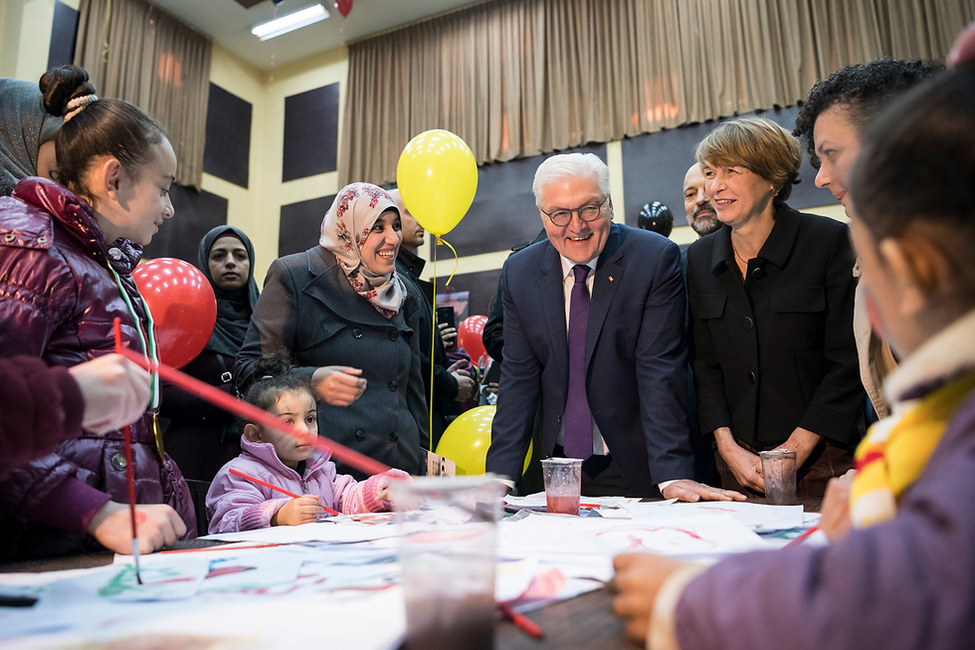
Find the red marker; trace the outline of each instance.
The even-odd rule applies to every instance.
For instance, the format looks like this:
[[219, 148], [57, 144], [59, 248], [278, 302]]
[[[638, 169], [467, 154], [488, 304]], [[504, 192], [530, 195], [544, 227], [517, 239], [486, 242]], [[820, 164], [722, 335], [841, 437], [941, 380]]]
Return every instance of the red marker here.
[[[232, 468], [230, 468], [229, 472], [238, 476], [276, 491], [292, 498], [300, 498], [300, 495], [291, 492], [287, 490]], [[340, 513], [330, 508], [323, 506], [323, 509], [327, 512], [333, 515], [339, 515]]]
[[813, 526], [794, 539], [787, 543], [783, 548], [787, 548], [799, 545], [814, 533], [818, 530], [818, 526]]
[[539, 625], [522, 614], [516, 612], [506, 603], [498, 603], [500, 611], [517, 627], [529, 635], [540, 640], [544, 637], [543, 631]]

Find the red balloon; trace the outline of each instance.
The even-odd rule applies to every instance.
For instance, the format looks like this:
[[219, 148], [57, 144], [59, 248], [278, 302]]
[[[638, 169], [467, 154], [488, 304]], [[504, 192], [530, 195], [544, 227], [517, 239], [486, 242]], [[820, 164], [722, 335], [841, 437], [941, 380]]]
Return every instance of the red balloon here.
[[466, 351], [470, 356], [473, 363], [481, 369], [487, 364], [487, 354], [483, 343], [482, 336], [485, 325], [488, 320], [486, 316], [480, 315], [473, 315], [463, 320], [458, 327], [458, 346]]
[[132, 272], [132, 276], [153, 318], [160, 362], [178, 369], [192, 360], [202, 351], [209, 340], [214, 328], [217, 310], [215, 294], [208, 280], [196, 267], [182, 260], [171, 258], [156, 258], [141, 264]]
[[353, 0], [335, 0], [334, 5], [339, 11], [343, 17], [347, 17], [351, 11]]

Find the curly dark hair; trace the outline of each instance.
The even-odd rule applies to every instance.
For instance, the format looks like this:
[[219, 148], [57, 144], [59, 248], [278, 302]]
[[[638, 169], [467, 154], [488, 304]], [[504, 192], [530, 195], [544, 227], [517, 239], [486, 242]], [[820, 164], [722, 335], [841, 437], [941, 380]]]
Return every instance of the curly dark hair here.
[[[287, 350], [281, 349], [274, 352], [266, 353], [259, 359], [254, 369], [252, 381], [247, 387], [245, 401], [263, 410], [268, 410], [280, 397], [284, 393], [296, 390], [305, 390], [315, 399], [317, 405], [318, 398], [316, 392], [312, 388], [308, 380], [292, 373], [291, 357]], [[249, 423], [245, 420], [242, 424]]]
[[837, 104], [843, 105], [860, 131], [876, 112], [894, 98], [922, 81], [944, 70], [944, 65], [936, 61], [900, 61], [886, 57], [867, 64], [856, 64], [839, 69], [827, 78], [816, 83], [810, 90], [800, 109], [793, 135], [799, 138], [809, 154], [812, 164], [818, 169], [819, 161], [816, 155], [813, 133], [816, 120], [821, 113]]

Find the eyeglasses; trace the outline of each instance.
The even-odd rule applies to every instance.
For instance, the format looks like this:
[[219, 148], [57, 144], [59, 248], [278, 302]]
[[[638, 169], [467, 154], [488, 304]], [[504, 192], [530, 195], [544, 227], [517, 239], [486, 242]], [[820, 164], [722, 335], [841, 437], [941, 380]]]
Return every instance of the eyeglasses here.
[[608, 197], [597, 204], [591, 204], [583, 206], [573, 210], [559, 209], [548, 212], [541, 210], [552, 222], [554, 225], [562, 227], [568, 225], [571, 219], [573, 213], [578, 214], [581, 220], [585, 222], [591, 222], [599, 218], [603, 205], [607, 202]]

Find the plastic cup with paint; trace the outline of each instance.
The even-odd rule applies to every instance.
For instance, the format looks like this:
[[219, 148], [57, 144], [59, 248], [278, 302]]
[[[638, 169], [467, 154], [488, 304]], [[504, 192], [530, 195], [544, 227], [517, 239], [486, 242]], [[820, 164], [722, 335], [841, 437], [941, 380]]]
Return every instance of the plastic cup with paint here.
[[541, 461], [546, 496], [547, 512], [552, 513], [578, 515], [580, 505], [581, 483], [582, 460], [567, 458], [548, 458]]
[[796, 452], [789, 450], [777, 450], [772, 450], [759, 452], [761, 460], [763, 476], [765, 484], [766, 502], [771, 505], [794, 505], [796, 501]]
[[494, 644], [495, 599], [496, 523], [501, 518], [501, 502], [504, 486], [491, 475], [450, 478], [430, 477], [395, 483], [392, 488], [400, 535], [399, 557], [402, 569], [407, 628], [406, 647], [412, 649], [492, 649]]

